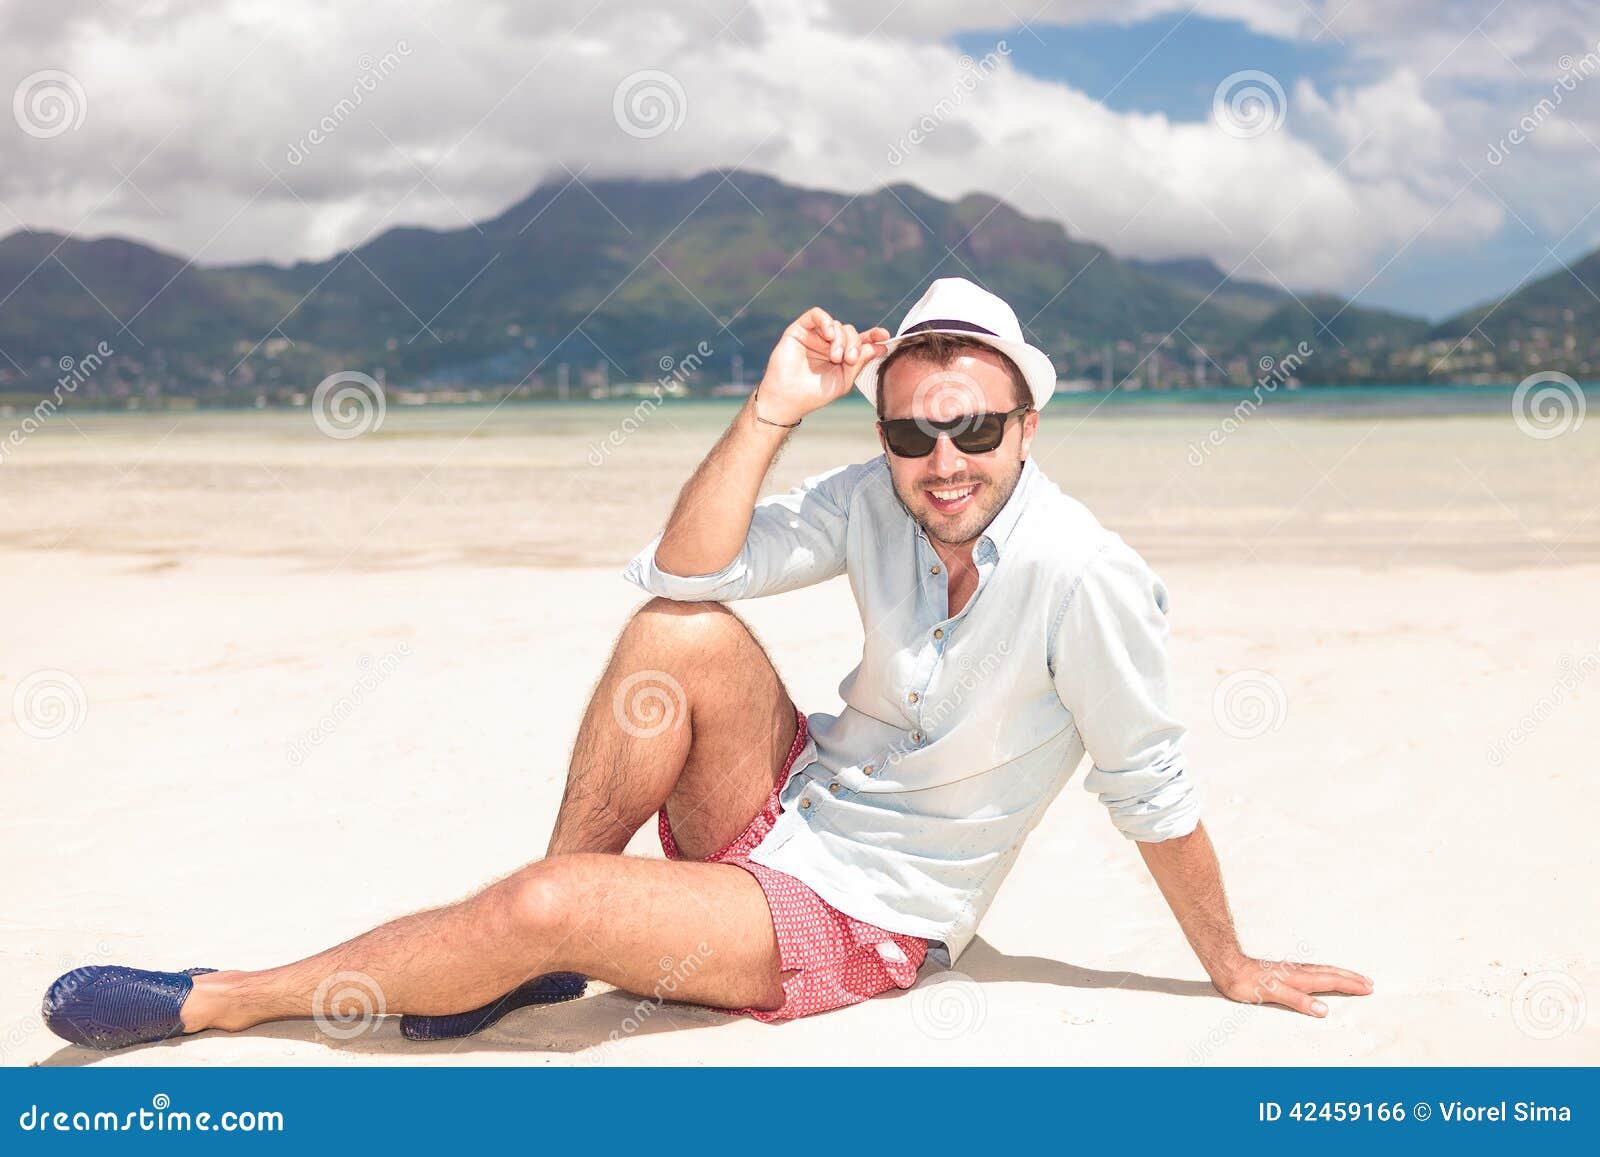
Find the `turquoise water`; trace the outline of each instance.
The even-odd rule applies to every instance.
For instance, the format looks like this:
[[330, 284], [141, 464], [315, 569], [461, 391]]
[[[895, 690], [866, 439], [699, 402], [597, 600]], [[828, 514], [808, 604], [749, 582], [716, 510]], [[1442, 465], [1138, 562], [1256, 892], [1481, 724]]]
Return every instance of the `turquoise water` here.
[[[1518, 382], [1490, 384], [1431, 384], [1427, 383], [1319, 385], [1259, 390], [1264, 404], [1294, 409], [1295, 413], [1391, 417], [1492, 413], [1509, 407]], [[1243, 400], [1255, 398], [1257, 386], [1161, 391], [1128, 388], [1057, 392], [1048, 407], [1050, 411], [1147, 410], [1229, 410]], [[572, 409], [638, 406], [642, 398], [625, 396], [608, 398], [535, 399], [434, 404], [426, 407], [404, 407], [391, 404], [391, 412]], [[742, 399], [723, 397], [675, 397], [667, 399], [678, 412], [701, 407], [713, 412], [732, 411]], [[207, 406], [203, 412], [236, 414], [281, 413], [282, 409], [259, 410], [251, 406]], [[1586, 406], [1600, 400], [1600, 382], [1579, 382]], [[867, 408], [868, 403], [854, 392], [829, 408]], [[101, 412], [162, 414], [171, 410], [130, 411], [118, 406]], [[75, 406], [73, 413], [96, 408]], [[26, 408], [12, 406], [18, 415]]]
[[[1409, 416], [1461, 413], [1490, 413], [1510, 407], [1518, 382], [1498, 384], [1449, 385], [1425, 384], [1306, 386], [1295, 389], [1260, 390], [1267, 405], [1292, 407], [1298, 412], [1360, 415]], [[1230, 408], [1244, 398], [1254, 398], [1256, 387], [1160, 392], [1121, 390], [1058, 394], [1049, 405], [1074, 408], [1142, 406], [1207, 407]], [[1578, 383], [1586, 404], [1600, 399], [1600, 383]]]
[[[1262, 404], [1285, 416], [1372, 417], [1394, 418], [1509, 413], [1518, 382], [1452, 385], [1426, 384], [1304, 386], [1294, 389], [1259, 390]], [[1047, 413], [1070, 415], [1092, 412], [1230, 411], [1244, 399], [1256, 400], [1256, 386], [1165, 391], [1123, 389], [1058, 392], [1047, 406]], [[639, 404], [639, 398], [622, 397], [609, 399], [535, 400], [506, 403], [504, 407], [607, 407], [630, 408]], [[735, 398], [671, 398], [673, 412], [686, 413], [697, 408], [728, 413], [741, 402]], [[854, 392], [827, 408], [836, 415], [870, 408], [866, 400]], [[1586, 409], [1600, 402], [1600, 382], [1579, 383]], [[494, 403], [477, 403], [472, 408], [488, 407]]]

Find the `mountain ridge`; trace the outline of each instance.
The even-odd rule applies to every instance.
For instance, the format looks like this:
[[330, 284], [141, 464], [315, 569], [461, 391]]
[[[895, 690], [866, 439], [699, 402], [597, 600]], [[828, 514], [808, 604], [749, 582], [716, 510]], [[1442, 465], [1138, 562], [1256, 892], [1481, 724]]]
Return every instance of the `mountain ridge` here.
[[322, 260], [201, 265], [126, 236], [84, 238], [22, 228], [0, 239], [1, 388], [48, 380], [50, 365], [79, 347], [95, 326], [114, 330], [118, 378], [200, 398], [302, 392], [335, 370], [357, 369], [403, 386], [481, 385], [551, 390], [563, 362], [601, 380], [649, 380], [703, 341], [713, 352], [699, 367], [706, 383], [733, 377], [736, 356], [754, 368], [786, 321], [817, 301], [863, 325], [894, 325], [913, 300], [937, 276], [963, 276], [982, 282], [1012, 303], [1031, 339], [1051, 353], [1064, 377], [1099, 379], [1140, 368], [1139, 384], [1173, 386], [1254, 377], [1250, 367], [1264, 343], [1279, 352], [1304, 339], [1323, 356], [1306, 360], [1305, 380], [1334, 380], [1361, 358], [1370, 362], [1419, 339], [1461, 340], [1445, 323], [1356, 306], [1330, 294], [1302, 294], [1228, 275], [1208, 257], [1132, 260], [984, 192], [946, 201], [904, 181], [857, 194], [799, 187], [750, 171], [713, 169], [682, 179], [633, 178], [545, 181], [497, 214], [460, 228], [395, 225]]

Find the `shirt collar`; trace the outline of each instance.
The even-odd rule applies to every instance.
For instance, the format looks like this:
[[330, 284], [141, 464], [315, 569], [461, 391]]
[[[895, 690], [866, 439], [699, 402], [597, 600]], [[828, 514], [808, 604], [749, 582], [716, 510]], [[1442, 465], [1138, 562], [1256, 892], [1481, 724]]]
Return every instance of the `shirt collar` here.
[[1015, 488], [1004, 505], [979, 538], [988, 540], [997, 553], [1004, 545], [1019, 519], [1026, 502], [1030, 484], [1038, 471], [1033, 458], [1025, 460]]

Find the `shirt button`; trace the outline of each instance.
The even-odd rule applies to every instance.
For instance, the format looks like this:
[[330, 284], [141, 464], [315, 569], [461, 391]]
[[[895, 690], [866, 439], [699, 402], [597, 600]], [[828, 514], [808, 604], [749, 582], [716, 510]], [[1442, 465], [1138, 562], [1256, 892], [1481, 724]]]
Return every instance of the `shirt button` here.
[[936, 639], [941, 639], [944, 637], [944, 633], [942, 629], [935, 629], [932, 636]]
[[828, 789], [832, 794], [837, 794], [840, 789], [838, 782], [828, 784]]
[[869, 777], [874, 774], [874, 768], [872, 764], [868, 764], [863, 767], [863, 774]]
[[810, 798], [803, 798], [800, 802], [800, 807], [803, 809], [809, 809], [812, 805]]
[[909, 693], [908, 700], [909, 702], [914, 704], [918, 702], [919, 698], [918, 693], [914, 692]]
[[930, 574], [937, 575], [941, 573], [941, 567], [938, 565], [933, 565], [930, 570]]
[[920, 743], [924, 737], [920, 731], [915, 731], [911, 734], [911, 738], [914, 743]]

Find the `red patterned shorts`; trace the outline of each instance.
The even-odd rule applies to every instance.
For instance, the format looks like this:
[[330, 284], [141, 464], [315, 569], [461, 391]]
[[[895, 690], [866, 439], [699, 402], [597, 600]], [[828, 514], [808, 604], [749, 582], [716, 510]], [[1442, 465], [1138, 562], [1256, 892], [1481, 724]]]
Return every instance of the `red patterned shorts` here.
[[[771, 830], [782, 810], [778, 797], [809, 735], [805, 715], [797, 711], [798, 732], [767, 802], [740, 835], [704, 862], [736, 864], [753, 875], [763, 890], [771, 912], [783, 971], [794, 973], [784, 980], [785, 1002], [778, 1010], [741, 1009], [732, 1011], [767, 1022], [797, 1018], [859, 1003], [890, 989], [911, 987], [928, 950], [924, 938], [890, 932], [841, 913], [793, 876], [750, 861], [749, 854]], [[673, 837], [665, 808], [659, 814], [659, 835], [666, 857], [683, 860]]]

